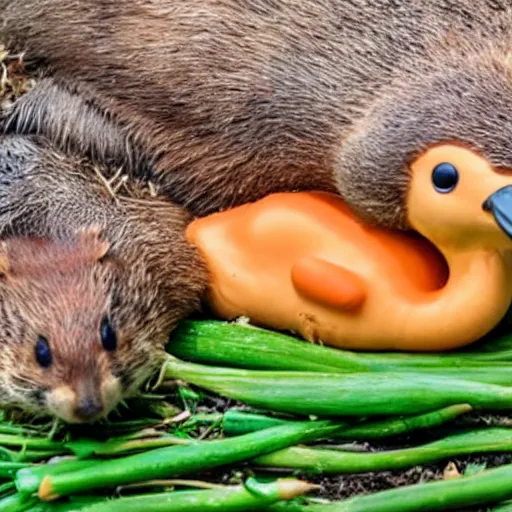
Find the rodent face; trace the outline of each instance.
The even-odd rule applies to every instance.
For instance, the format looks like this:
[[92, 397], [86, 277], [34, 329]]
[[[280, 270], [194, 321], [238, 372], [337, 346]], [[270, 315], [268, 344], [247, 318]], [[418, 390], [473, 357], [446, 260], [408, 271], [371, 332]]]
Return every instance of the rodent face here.
[[453, 144], [443, 144], [429, 149], [410, 165], [411, 179], [407, 200], [408, 219], [412, 227], [440, 246], [446, 246], [502, 248], [512, 248], [512, 172], [509, 174], [496, 172], [485, 158], [468, 149]]
[[161, 360], [157, 343], [139, 343], [137, 326], [123, 325], [122, 280], [116, 264], [107, 260], [87, 264], [82, 261], [75, 265], [76, 254], [62, 255], [62, 251], [55, 256], [56, 265], [49, 265], [47, 260], [34, 265], [33, 252], [23, 250], [32, 257], [26, 266], [6, 271], [0, 283], [0, 345], [3, 353], [0, 362], [0, 389], [5, 391], [7, 405], [13, 405], [38, 415], [50, 414], [70, 423], [91, 421], [107, 414], [116, 407], [121, 399], [131, 394], [149, 377]]

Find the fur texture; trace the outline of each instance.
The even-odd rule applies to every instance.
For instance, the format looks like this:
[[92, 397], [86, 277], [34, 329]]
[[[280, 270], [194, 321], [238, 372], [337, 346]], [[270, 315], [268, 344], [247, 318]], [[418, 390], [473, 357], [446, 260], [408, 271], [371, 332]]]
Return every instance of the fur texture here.
[[[57, 409], [48, 402], [51, 392], [66, 386], [78, 395], [86, 388], [90, 394], [98, 391], [103, 383], [115, 379], [120, 387], [122, 397], [131, 395], [160, 366], [169, 334], [180, 319], [197, 309], [207, 281], [206, 269], [196, 253], [185, 241], [184, 231], [190, 217], [180, 208], [156, 198], [112, 198], [90, 163], [82, 159], [58, 152], [45, 141], [18, 136], [3, 136], [0, 140], [0, 224], [3, 235], [13, 234], [54, 240], [53, 245], [31, 246], [15, 238], [6, 242], [8, 264], [0, 283], [0, 405], [19, 406], [30, 412], [41, 414], [54, 413], [68, 420], [74, 415], [68, 404]], [[77, 233], [92, 227], [98, 229], [108, 245], [108, 252], [91, 258], [91, 249], [78, 247]], [[117, 350], [107, 353], [102, 347], [99, 324], [106, 315], [118, 336]], [[39, 336], [44, 336], [48, 341], [54, 360], [50, 368], [40, 368], [33, 354]], [[104, 404], [104, 413], [118, 402]], [[1, 253], [0, 262], [6, 263]]]
[[[24, 50], [35, 71], [54, 80], [53, 87], [86, 103], [57, 111], [43, 101], [56, 93], [41, 92], [42, 99], [15, 113], [10, 128], [18, 131], [28, 126], [59, 144], [73, 142], [81, 152], [104, 153], [110, 160], [113, 151], [121, 161], [126, 148], [135, 162], [142, 147], [161, 193], [201, 215], [282, 190], [312, 189], [337, 190], [367, 220], [394, 227], [407, 227], [405, 197], [408, 179], [407, 162], [428, 146], [452, 139], [484, 153], [496, 166], [511, 168], [512, 113], [510, 59], [512, 20], [510, 0], [249, 0], [242, 2], [235, 0], [116, 0], [4, 0], [1, 12], [4, 21], [1, 36], [14, 50]], [[119, 126], [127, 143], [112, 140], [107, 148], [95, 135], [81, 137], [87, 125], [68, 120], [82, 119], [84, 108]]]

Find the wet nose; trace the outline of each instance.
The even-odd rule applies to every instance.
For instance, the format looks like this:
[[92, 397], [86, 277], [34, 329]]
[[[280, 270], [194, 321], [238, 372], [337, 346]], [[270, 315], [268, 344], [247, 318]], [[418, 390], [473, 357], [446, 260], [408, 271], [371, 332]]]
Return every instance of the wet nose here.
[[91, 420], [95, 418], [100, 415], [103, 410], [103, 404], [97, 398], [91, 397], [85, 397], [79, 401], [74, 411], [75, 415], [81, 420], [86, 421]]

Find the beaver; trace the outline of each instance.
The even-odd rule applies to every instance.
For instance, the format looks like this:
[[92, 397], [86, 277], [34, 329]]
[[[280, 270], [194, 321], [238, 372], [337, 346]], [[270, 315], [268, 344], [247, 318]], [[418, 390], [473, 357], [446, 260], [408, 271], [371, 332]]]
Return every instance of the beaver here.
[[186, 242], [184, 231], [191, 217], [183, 209], [134, 185], [130, 194], [113, 196], [98, 175], [98, 170], [89, 161], [75, 155], [60, 152], [43, 138], [4, 134], [0, 139], [0, 224], [4, 238], [0, 252], [0, 407], [17, 407], [31, 414], [55, 416], [69, 423], [92, 421], [108, 414], [123, 398], [133, 395], [162, 363], [169, 335], [180, 319], [198, 309], [208, 279], [205, 266], [195, 249]]
[[[58, 144], [74, 144], [75, 149], [109, 159], [132, 160], [134, 172], [151, 176], [160, 193], [186, 207], [193, 215], [202, 215], [257, 199], [272, 192], [314, 189], [338, 193], [366, 221], [398, 229], [408, 229], [406, 195], [409, 179], [409, 163], [428, 148], [447, 141], [461, 144], [484, 156], [496, 170], [512, 168], [512, 87], [511, 62], [512, 10], [509, 0], [284, 0], [191, 0], [184, 2], [173, 0], [46, 0], [3, 0], [0, 10], [3, 21], [0, 37], [14, 51], [23, 51], [30, 70], [40, 78], [40, 84], [14, 106], [5, 124], [6, 131], [40, 133]], [[92, 112], [100, 125], [115, 123], [124, 137], [101, 141], [93, 123], [85, 121]], [[143, 154], [148, 165], [136, 165]]]

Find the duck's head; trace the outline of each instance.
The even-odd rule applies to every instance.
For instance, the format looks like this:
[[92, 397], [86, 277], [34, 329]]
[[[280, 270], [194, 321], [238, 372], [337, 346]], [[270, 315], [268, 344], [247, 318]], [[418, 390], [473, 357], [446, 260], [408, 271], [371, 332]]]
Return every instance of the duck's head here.
[[494, 169], [487, 159], [466, 148], [451, 144], [441, 144], [427, 150], [410, 164], [410, 180], [406, 198], [407, 208], [407, 217], [409, 225], [439, 246], [448, 247], [461, 247], [512, 248], [512, 171]]
[[354, 129], [342, 143], [336, 162], [339, 191], [345, 199], [368, 222], [401, 229], [413, 228], [438, 245], [473, 244], [489, 247], [512, 247], [512, 54], [495, 50], [450, 58], [432, 64], [413, 76], [399, 77], [375, 102], [372, 108], [354, 125]]

